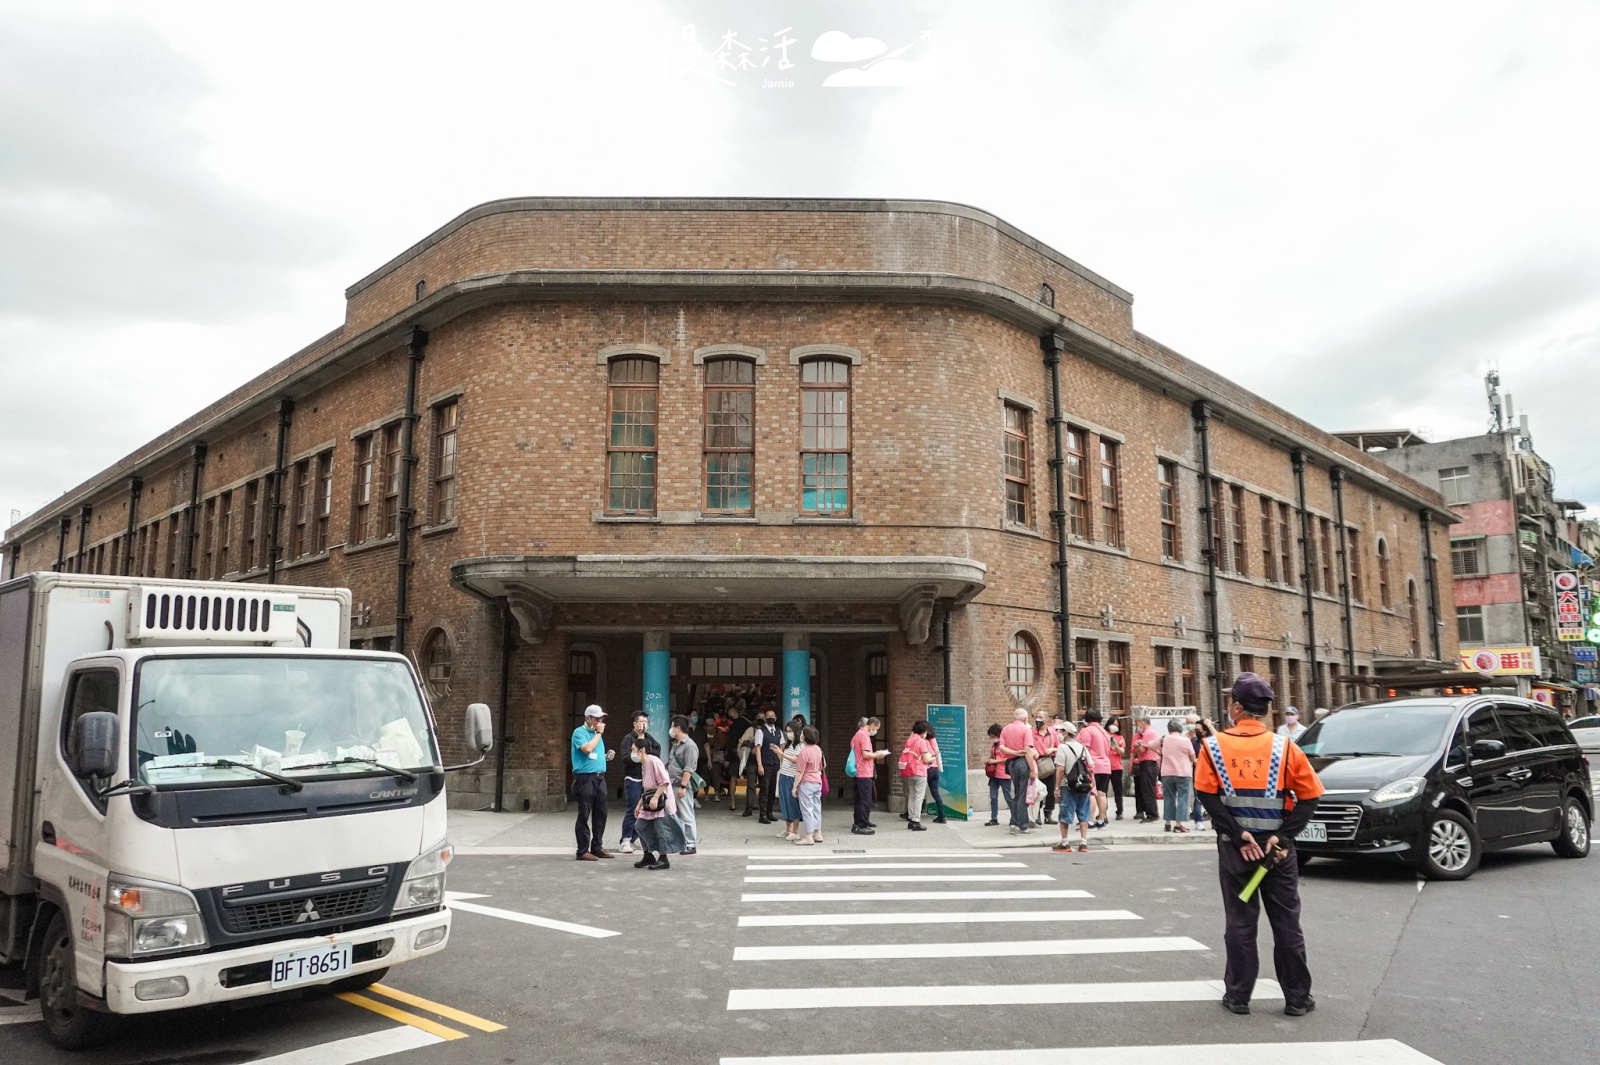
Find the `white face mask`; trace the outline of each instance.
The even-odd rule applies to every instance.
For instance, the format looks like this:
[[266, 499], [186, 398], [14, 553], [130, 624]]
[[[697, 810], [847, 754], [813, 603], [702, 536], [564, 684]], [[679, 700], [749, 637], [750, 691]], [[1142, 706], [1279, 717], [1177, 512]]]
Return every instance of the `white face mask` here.
[[641, 763], [643, 759], [639, 750], [636, 747], [631, 753], [631, 760], [636, 763]]

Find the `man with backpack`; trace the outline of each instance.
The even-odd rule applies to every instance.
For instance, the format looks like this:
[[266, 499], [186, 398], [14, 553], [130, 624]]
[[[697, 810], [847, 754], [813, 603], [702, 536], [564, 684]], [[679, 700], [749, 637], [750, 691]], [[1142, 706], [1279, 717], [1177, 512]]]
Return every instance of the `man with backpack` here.
[[1070, 827], [1073, 822], [1077, 823], [1081, 835], [1076, 850], [1085, 854], [1088, 850], [1088, 832], [1093, 813], [1093, 799], [1095, 784], [1090, 753], [1084, 745], [1076, 739], [1076, 726], [1067, 721], [1060, 728], [1063, 737], [1057, 749], [1056, 757], [1060, 787], [1058, 799], [1058, 820], [1060, 827], [1060, 842], [1053, 847], [1055, 851], [1068, 852], [1074, 849], [1069, 837]]

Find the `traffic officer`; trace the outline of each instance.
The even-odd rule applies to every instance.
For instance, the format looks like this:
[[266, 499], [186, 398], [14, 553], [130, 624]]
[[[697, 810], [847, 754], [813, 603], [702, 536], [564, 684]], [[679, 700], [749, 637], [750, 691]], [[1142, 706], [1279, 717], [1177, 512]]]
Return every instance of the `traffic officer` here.
[[[1218, 836], [1219, 870], [1226, 920], [1225, 939], [1227, 960], [1222, 1005], [1235, 1014], [1247, 1014], [1259, 969], [1257, 934], [1259, 911], [1264, 903], [1273, 934], [1276, 975], [1285, 995], [1285, 1014], [1301, 1017], [1315, 1008], [1300, 917], [1299, 874], [1293, 839], [1310, 821], [1323, 787], [1299, 746], [1271, 732], [1266, 723], [1274, 696], [1273, 688], [1257, 674], [1241, 673], [1228, 691], [1231, 727], [1203, 740], [1195, 774], [1196, 795], [1212, 818]], [[1268, 873], [1248, 902], [1240, 901], [1239, 894], [1261, 862], [1268, 862]]]

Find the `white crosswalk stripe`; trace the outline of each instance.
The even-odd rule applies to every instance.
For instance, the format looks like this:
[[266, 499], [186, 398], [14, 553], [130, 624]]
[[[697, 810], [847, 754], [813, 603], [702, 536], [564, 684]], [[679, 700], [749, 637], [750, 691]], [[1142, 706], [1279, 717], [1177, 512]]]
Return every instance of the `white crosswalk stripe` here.
[[[887, 857], [883, 852], [845, 853], [833, 852], [829, 853], [760, 854], [750, 854], [745, 857], [752, 861], [878, 861]], [[960, 859], [965, 860], [984, 859], [999, 860], [1010, 856], [999, 852], [908, 852], [895, 852], [893, 857], [901, 859]]]
[[909, 1052], [721, 1058], [719, 1065], [1172, 1065], [1173, 1061], [1189, 1065], [1298, 1065], [1442, 1065], [1435, 1060], [1393, 1039], [1355, 1041], [1104, 1047], [1068, 1047], [1047, 1049], [934, 1052]]
[[[991, 923], [1033, 923], [1141, 920], [1139, 916], [1127, 910], [1044, 910], [1040, 911], [921, 911], [876, 913], [745, 915], [739, 918], [738, 927], [799, 927], [909, 924], [914, 925]], [[948, 897], [933, 893], [927, 893], [933, 898]]]
[[735, 948], [734, 961], [908, 959], [1054, 956], [1194, 950], [1206, 950], [1204, 945], [1189, 937], [1122, 937], [1118, 938], [923, 943], [861, 944], [802, 944]]
[[927, 875], [857, 875], [835, 876], [748, 876], [744, 878], [745, 883], [844, 883], [899, 882], [980, 882], [1029, 881], [1051, 881], [1055, 878], [1046, 874], [959, 874], [951, 876]]
[[838, 902], [875, 901], [930, 901], [945, 900], [964, 901], [987, 900], [1084, 899], [1093, 897], [1091, 893], [1080, 889], [1020, 889], [1016, 890], [919, 891], [833, 892], [808, 892], [746, 893], [741, 896], [741, 902], [803, 902], [826, 901]]
[[[1217, 1001], [1223, 994], [1222, 980], [1201, 980], [1139, 982], [901, 986], [846, 986], [729, 991], [729, 1011], [758, 1011], [845, 1008], [987, 1006], [1021, 1006], [1051, 1004], [1159, 1003]], [[1260, 980], [1252, 1001], [1281, 1001], [1284, 996], [1274, 980]]]
[[746, 871], [798, 871], [810, 872], [814, 870], [930, 869], [1026, 868], [1026, 863], [1015, 861], [998, 862], [895, 862], [873, 863], [822, 863], [806, 866], [800, 869], [784, 865], [746, 865]]

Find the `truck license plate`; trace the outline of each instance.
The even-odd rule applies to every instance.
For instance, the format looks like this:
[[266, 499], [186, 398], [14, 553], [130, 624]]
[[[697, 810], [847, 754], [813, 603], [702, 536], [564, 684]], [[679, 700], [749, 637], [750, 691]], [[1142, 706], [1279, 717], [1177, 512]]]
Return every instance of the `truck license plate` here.
[[352, 965], [350, 944], [331, 946], [322, 946], [276, 955], [273, 960], [271, 985], [275, 989], [324, 980], [342, 975], [348, 972]]
[[1303, 842], [1328, 842], [1326, 823], [1312, 821], [1297, 835], [1296, 839]]

